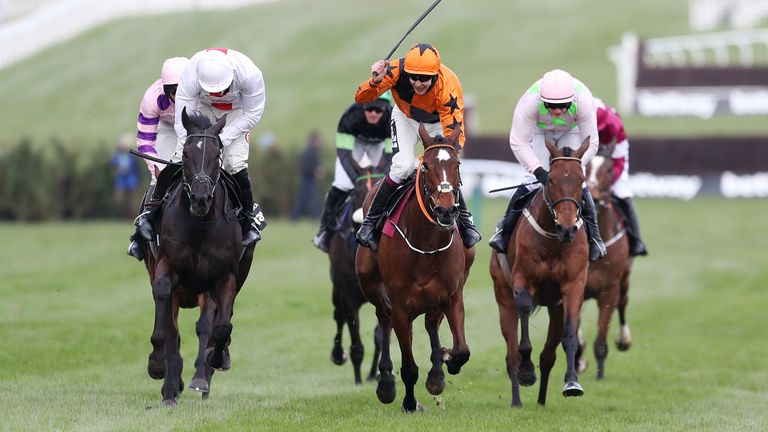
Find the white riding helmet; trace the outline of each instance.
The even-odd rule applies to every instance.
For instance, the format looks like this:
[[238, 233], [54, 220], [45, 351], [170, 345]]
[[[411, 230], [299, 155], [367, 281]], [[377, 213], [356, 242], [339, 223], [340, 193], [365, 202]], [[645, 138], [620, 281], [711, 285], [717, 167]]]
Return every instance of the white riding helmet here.
[[197, 72], [200, 85], [204, 91], [211, 93], [216, 93], [224, 91], [231, 83], [234, 76], [233, 67], [228, 57], [223, 51], [216, 50], [203, 51], [197, 65]]
[[185, 57], [174, 57], [165, 60], [162, 67], [160, 80], [162, 85], [171, 85], [178, 84], [181, 75], [184, 68], [188, 63], [189, 59]]
[[540, 95], [543, 102], [558, 104], [567, 103], [573, 101], [575, 88], [574, 79], [569, 73], [559, 69], [555, 69], [544, 74], [541, 80], [540, 89]]

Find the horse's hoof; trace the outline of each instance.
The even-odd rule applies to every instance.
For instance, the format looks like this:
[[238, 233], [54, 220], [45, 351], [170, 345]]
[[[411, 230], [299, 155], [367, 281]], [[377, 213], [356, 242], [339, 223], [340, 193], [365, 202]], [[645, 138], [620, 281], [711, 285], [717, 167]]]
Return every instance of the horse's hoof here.
[[410, 408], [403, 405], [402, 410], [405, 413], [421, 413], [425, 411], [425, 409], [423, 405], [422, 405], [417, 401], [414, 408]]
[[206, 364], [214, 370], [222, 371], [226, 370], [222, 367], [224, 366], [223, 355], [222, 355], [217, 359], [215, 359], [215, 349], [211, 347], [206, 350], [205, 356]]
[[378, 398], [381, 402], [385, 404], [389, 404], [394, 401], [396, 396], [396, 392], [394, 376], [391, 374], [382, 375], [377, 386], [376, 393]]
[[586, 359], [582, 358], [578, 360], [577, 371], [578, 375], [583, 373], [587, 370], [588, 366], [588, 362]]
[[188, 387], [190, 390], [200, 392], [209, 392], [209, 382], [202, 378], [193, 378]]
[[439, 395], [443, 393], [445, 387], [445, 383], [444, 374], [440, 373], [436, 373], [434, 374], [430, 372], [426, 381], [425, 385], [428, 392], [432, 395]]
[[175, 399], [165, 399], [167, 400], [163, 400], [161, 404], [161, 407], [165, 408], [168, 407], [174, 407], [178, 404], [177, 403]]
[[369, 374], [366, 379], [366, 381], [373, 382], [371, 381], [376, 381], [379, 379], [379, 375], [377, 374]]
[[202, 400], [207, 400], [209, 397], [209, 392], [203, 392], [202, 395]]
[[577, 381], [569, 381], [564, 385], [563, 392], [563, 396], [568, 397], [578, 397], [584, 395], [584, 390]]
[[630, 343], [632, 342], [625, 342], [617, 340], [616, 342], [616, 346], [619, 351], [626, 351], [630, 349], [632, 344]]
[[521, 368], [518, 372], [518, 378], [520, 385], [527, 387], [532, 386], [536, 383], [537, 378], [536, 374], [535, 369], [526, 370]]
[[335, 364], [340, 366], [341, 365], [345, 364], [348, 358], [348, 357], [347, 353], [343, 352], [343, 350], [339, 350], [333, 349], [331, 355], [331, 361]]
[[470, 357], [470, 352], [459, 352], [457, 353], [452, 353], [449, 360], [445, 362], [448, 371], [451, 375], [455, 375], [459, 373], [463, 365], [467, 363]]
[[154, 355], [154, 352], [150, 354], [148, 360], [147, 371], [149, 375], [152, 379], [159, 380], [165, 378], [166, 367], [165, 360], [162, 355]]

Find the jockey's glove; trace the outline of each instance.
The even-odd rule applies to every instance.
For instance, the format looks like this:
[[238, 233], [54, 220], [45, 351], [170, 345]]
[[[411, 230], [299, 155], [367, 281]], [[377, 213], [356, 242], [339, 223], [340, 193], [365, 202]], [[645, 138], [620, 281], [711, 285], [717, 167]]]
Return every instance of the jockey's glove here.
[[545, 185], [549, 180], [549, 174], [547, 170], [542, 167], [539, 167], [535, 169], [533, 173], [538, 181], [543, 185]]

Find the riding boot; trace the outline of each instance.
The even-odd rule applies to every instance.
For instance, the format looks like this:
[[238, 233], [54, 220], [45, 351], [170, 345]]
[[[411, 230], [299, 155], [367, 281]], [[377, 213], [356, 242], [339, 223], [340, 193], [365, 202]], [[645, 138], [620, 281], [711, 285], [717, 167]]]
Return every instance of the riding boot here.
[[637, 213], [633, 201], [631, 197], [621, 198], [617, 197], [622, 208], [622, 212], [626, 217], [626, 230], [629, 242], [630, 256], [646, 256], [648, 253], [645, 245], [641, 238]]
[[472, 214], [467, 209], [466, 204], [461, 190], [459, 187], [458, 194], [458, 208], [459, 212], [458, 219], [459, 230], [463, 241], [464, 246], [468, 249], [474, 246], [477, 242], [481, 240], [481, 234], [478, 232], [474, 223]]
[[371, 204], [367, 214], [361, 226], [356, 235], [357, 243], [362, 246], [367, 247], [374, 251], [378, 250], [378, 245], [380, 233], [376, 231], [378, 223], [385, 210], [388, 201], [393, 192], [397, 189], [398, 184], [390, 181], [388, 175], [381, 183], [379, 188]]
[[241, 201], [242, 205], [241, 214], [241, 221], [243, 232], [243, 238], [242, 245], [246, 247], [261, 240], [260, 227], [263, 228], [263, 222], [257, 217], [264, 218], [260, 211], [255, 211], [258, 207], [254, 203], [253, 199], [251, 181], [247, 169], [243, 169], [233, 175], [234, 178], [237, 182], [241, 192]]
[[607, 254], [607, 251], [600, 234], [599, 228], [597, 222], [596, 212], [594, 202], [588, 188], [584, 187], [582, 191], [582, 199], [583, 203], [582, 210], [582, 217], [585, 223], [589, 242], [589, 261], [595, 261], [601, 258]]
[[[149, 241], [153, 240], [154, 234], [152, 223], [156, 218], [162, 206], [162, 204], [169, 182], [157, 182], [155, 185], [150, 199], [145, 202], [142, 212], [137, 217], [134, 222], [137, 229], [137, 233], [145, 240]], [[129, 250], [129, 254], [133, 255]]]
[[329, 244], [331, 236], [331, 226], [334, 220], [338, 208], [340, 204], [348, 195], [348, 193], [342, 190], [332, 186], [326, 196], [324, 206], [323, 212], [321, 217], [319, 231], [312, 241], [313, 245], [322, 251], [327, 253], [329, 248]]
[[506, 254], [510, 238], [519, 217], [522, 212], [519, 210], [515, 210], [515, 205], [519, 199], [529, 193], [527, 187], [519, 187], [513, 195], [510, 200], [504, 215], [497, 224], [495, 233], [489, 241], [489, 245], [498, 252]]

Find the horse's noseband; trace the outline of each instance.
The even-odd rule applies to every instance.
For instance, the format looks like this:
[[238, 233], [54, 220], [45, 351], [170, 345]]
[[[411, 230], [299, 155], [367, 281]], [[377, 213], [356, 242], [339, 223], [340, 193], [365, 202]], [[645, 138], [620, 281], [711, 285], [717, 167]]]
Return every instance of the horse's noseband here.
[[[183, 188], [189, 197], [194, 183], [202, 183], [207, 185], [208, 195], [209, 198], [213, 197], [216, 185], [220, 177], [220, 170], [217, 169], [215, 179], [211, 178], [208, 174], [204, 172], [205, 150], [205, 144], [203, 144], [203, 156], [201, 159], [199, 171], [188, 180], [183, 174]], [[187, 136], [187, 140], [192, 137], [197, 137], [214, 139], [219, 146], [220, 151], [222, 147], [222, 143], [218, 135], [206, 134], [191, 134]]]

